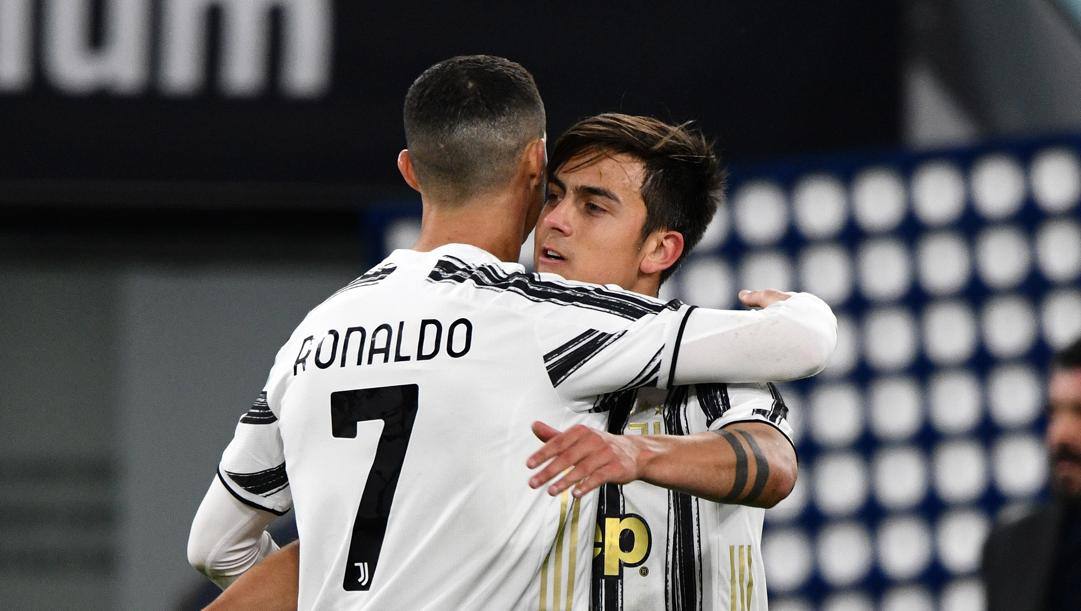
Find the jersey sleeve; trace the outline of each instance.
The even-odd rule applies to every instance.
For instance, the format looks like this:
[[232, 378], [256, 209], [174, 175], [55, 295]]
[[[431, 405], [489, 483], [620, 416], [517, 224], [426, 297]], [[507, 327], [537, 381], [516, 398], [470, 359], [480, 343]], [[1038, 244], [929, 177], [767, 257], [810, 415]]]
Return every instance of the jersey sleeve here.
[[694, 386], [694, 392], [707, 430], [717, 431], [726, 426], [739, 422], [763, 422], [776, 427], [789, 441], [793, 443], [791, 427], [787, 419], [788, 409], [780, 393], [772, 383], [743, 383], [741, 384], [702, 384]]
[[596, 396], [644, 387], [666, 388], [679, 343], [678, 338], [682, 326], [692, 308], [677, 301], [666, 303], [633, 294], [610, 291], [614, 301], [629, 309], [604, 316], [568, 307], [537, 323], [537, 338], [542, 350], [544, 365], [552, 385], [559, 395], [573, 403], [585, 401]]
[[797, 293], [786, 300], [775, 303], [761, 310], [735, 311], [699, 308], [690, 313], [680, 334], [670, 385], [682, 385], [719, 382], [758, 382], [795, 380], [816, 374], [826, 367], [837, 342], [837, 319], [827, 304], [809, 293]]
[[266, 385], [250, 408], [239, 420], [233, 438], [224, 451], [219, 466], [217, 476], [229, 492], [239, 500], [247, 505], [279, 515], [291, 510], [292, 500], [286, 469], [283, 444], [279, 426], [277, 407], [281, 397], [282, 387], [287, 376], [282, 374], [285, 362], [284, 347], [279, 353]]
[[613, 287], [594, 287], [570, 284], [575, 291], [560, 295], [570, 307], [559, 308], [538, 325], [538, 339], [552, 387], [568, 401], [582, 401], [589, 397], [643, 387], [664, 387], [704, 383], [785, 381], [810, 376], [824, 369], [836, 344], [836, 319], [828, 305], [812, 295], [803, 292], [761, 310], [715, 310], [688, 306], [677, 301], [663, 302]]

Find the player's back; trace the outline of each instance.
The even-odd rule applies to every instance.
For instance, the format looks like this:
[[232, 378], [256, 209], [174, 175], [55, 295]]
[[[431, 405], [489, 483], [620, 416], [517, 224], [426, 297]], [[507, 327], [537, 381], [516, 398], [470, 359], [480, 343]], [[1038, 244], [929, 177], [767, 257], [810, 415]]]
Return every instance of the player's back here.
[[[301, 544], [300, 608], [535, 608], [543, 597], [557, 596], [578, 608], [588, 605], [588, 562], [571, 560], [589, 552], [591, 519], [570, 520], [570, 514], [593, 516], [594, 506], [581, 507], [529, 488], [525, 458], [539, 445], [529, 427], [537, 419], [563, 429], [579, 422], [602, 427], [605, 416], [580, 405], [576, 412], [556, 392], [536, 325], [548, 309], [566, 307], [530, 294], [528, 283], [509, 286], [514, 266], [501, 266], [489, 255], [471, 247], [454, 245], [429, 253], [400, 251], [313, 310], [279, 353], [267, 394], [272, 408], [276, 405]], [[602, 331], [611, 314], [586, 310], [584, 318]], [[548, 570], [562, 572], [558, 593], [540, 583]], [[559, 554], [566, 562], [544, 562], [550, 553]]]
[[263, 392], [240, 421], [219, 465], [218, 480], [242, 504], [279, 515], [295, 506], [302, 545], [299, 605], [303, 608], [586, 608], [596, 494], [575, 501], [529, 489], [525, 459], [538, 445], [528, 426], [537, 419], [563, 430], [579, 423], [601, 426], [610, 393], [720, 380], [793, 379], [822, 369], [835, 340], [835, 318], [823, 302], [802, 293], [757, 313], [696, 309], [676, 301], [666, 303], [617, 288], [565, 281], [558, 276], [529, 274], [474, 247], [452, 243], [429, 253], [399, 251], [312, 310], [279, 351]]

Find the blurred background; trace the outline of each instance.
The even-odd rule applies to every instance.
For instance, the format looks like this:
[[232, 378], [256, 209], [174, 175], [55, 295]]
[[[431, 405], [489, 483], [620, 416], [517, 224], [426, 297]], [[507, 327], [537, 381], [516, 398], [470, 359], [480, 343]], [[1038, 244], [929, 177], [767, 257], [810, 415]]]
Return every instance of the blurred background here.
[[184, 558], [188, 527], [236, 422], [260, 391], [276, 350], [310, 307], [416, 235], [420, 201], [400, 181], [393, 160], [402, 146], [401, 103], [408, 85], [426, 67], [451, 55], [483, 52], [511, 57], [532, 71], [548, 107], [550, 140], [578, 118], [605, 111], [652, 114], [671, 121], [698, 120], [731, 165], [729, 201], [692, 259], [666, 286], [665, 294], [706, 306], [732, 306], [738, 288], [774, 286], [813, 291], [831, 303], [839, 317], [841, 341], [833, 364], [819, 379], [785, 387], [802, 461], [794, 495], [768, 513], [764, 545], [772, 610], [983, 609], [978, 553], [992, 521], [1047, 497], [1042, 429], [1046, 365], [1051, 353], [1081, 332], [1081, 0], [827, 0], [811, 3], [744, 1], [696, 5], [643, 2], [380, 4], [327, 0], [0, 0], [0, 430], [0, 587], [6, 608], [173, 608], [203, 583]]

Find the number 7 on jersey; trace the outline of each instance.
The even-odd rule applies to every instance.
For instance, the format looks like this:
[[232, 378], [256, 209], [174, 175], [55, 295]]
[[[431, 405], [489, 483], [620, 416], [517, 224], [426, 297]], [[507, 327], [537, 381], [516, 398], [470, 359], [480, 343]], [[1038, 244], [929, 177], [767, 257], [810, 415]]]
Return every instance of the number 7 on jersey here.
[[416, 384], [339, 391], [331, 394], [331, 420], [333, 437], [356, 439], [358, 422], [381, 420], [385, 423], [379, 439], [372, 467], [365, 483], [353, 527], [343, 582], [343, 588], [348, 591], [366, 591], [370, 589], [384, 538], [395, 491], [406, 453], [417, 410], [419, 390]]

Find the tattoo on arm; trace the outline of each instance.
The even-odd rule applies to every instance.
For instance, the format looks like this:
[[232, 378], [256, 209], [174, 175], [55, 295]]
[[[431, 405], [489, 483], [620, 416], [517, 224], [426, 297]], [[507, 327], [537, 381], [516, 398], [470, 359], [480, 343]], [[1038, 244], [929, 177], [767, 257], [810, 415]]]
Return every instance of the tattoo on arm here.
[[750, 447], [755, 458], [756, 472], [756, 476], [752, 489], [747, 495], [744, 500], [751, 502], [757, 501], [764, 490], [770, 474], [769, 464], [764, 455], [764, 454], [752, 435], [746, 431], [742, 430], [736, 431], [742, 436]]
[[720, 435], [729, 443], [735, 455], [736, 462], [734, 480], [731, 492], [721, 500], [724, 502], [729, 503], [737, 503], [740, 499], [740, 495], [745, 485], [748, 478], [748, 462], [746, 452], [736, 436], [728, 431], [721, 430], [716, 433]]
[[763, 452], [751, 434], [741, 430], [736, 431], [744, 439], [754, 457], [756, 473], [754, 481], [749, 492], [742, 494], [744, 488], [749, 477], [749, 468], [747, 451], [737, 435], [727, 431], [721, 430], [716, 432], [725, 439], [731, 447], [735, 455], [735, 471], [732, 489], [722, 500], [722, 502], [738, 504], [743, 503], [752, 503], [758, 501], [766, 486], [770, 473], [769, 464]]

